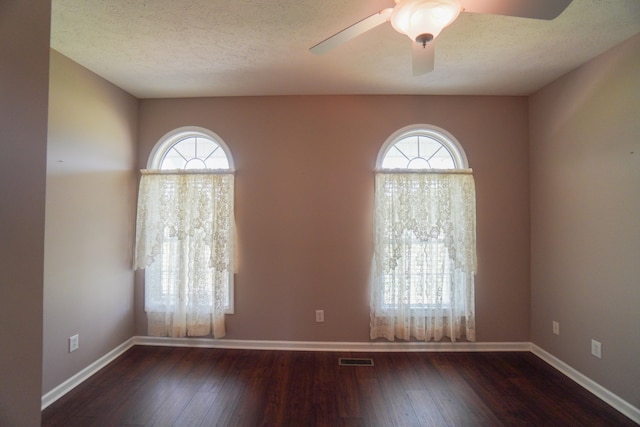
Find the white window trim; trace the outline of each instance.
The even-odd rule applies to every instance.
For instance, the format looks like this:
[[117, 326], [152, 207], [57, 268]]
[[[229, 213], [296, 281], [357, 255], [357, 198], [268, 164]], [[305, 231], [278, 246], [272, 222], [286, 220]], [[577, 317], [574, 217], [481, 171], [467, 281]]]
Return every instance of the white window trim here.
[[[380, 149], [377, 156], [375, 172], [391, 173], [417, 173], [421, 174], [438, 173], [469, 173], [468, 159], [462, 146], [458, 140], [449, 132], [439, 127], [428, 124], [413, 124], [399, 129], [389, 136]], [[405, 138], [413, 136], [425, 136], [434, 139], [443, 145], [451, 155], [455, 165], [455, 169], [419, 169], [403, 168], [391, 169], [382, 167], [383, 162], [388, 152], [396, 143]], [[411, 310], [424, 310], [427, 315], [434, 310], [434, 304], [411, 304]], [[377, 310], [382, 314], [388, 312], [393, 305], [380, 301]], [[450, 304], [446, 304], [442, 307], [449, 307]]]
[[[163, 173], [160, 167], [165, 154], [178, 142], [189, 137], [200, 137], [204, 135], [211, 139], [221, 147], [227, 157], [229, 168], [220, 170], [211, 170], [211, 173], [231, 173], [235, 172], [235, 167], [232, 155], [228, 147], [219, 135], [208, 129], [196, 126], [185, 126], [171, 130], [161, 137], [152, 149], [149, 155], [147, 163], [147, 170], [156, 171]], [[235, 303], [234, 299], [235, 291], [235, 272], [229, 272], [228, 286], [226, 294], [228, 303], [225, 307], [225, 314], [235, 314]], [[185, 171], [181, 173], [205, 173], [202, 171]]]
[[147, 164], [147, 169], [152, 170], [159, 170], [161, 161], [164, 157], [165, 153], [169, 151], [174, 144], [184, 139], [191, 137], [200, 137], [204, 135], [211, 139], [215, 142], [220, 145], [228, 160], [229, 164], [229, 168], [223, 171], [235, 172], [235, 168], [230, 150], [219, 135], [205, 128], [194, 126], [186, 126], [172, 130], [164, 135], [153, 148], [149, 156]]
[[[414, 124], [402, 128], [390, 135], [380, 149], [376, 161], [376, 171], [387, 171], [391, 169], [382, 168], [382, 164], [389, 150], [401, 139], [412, 136], [427, 136], [441, 143], [450, 153], [454, 161], [456, 169], [452, 169], [452, 171], [460, 169], [468, 169], [468, 161], [466, 155], [462, 146], [456, 138], [446, 130], [433, 125], [425, 124]], [[398, 169], [404, 171], [412, 171], [416, 169]], [[424, 169], [419, 172], [429, 172], [429, 169]]]

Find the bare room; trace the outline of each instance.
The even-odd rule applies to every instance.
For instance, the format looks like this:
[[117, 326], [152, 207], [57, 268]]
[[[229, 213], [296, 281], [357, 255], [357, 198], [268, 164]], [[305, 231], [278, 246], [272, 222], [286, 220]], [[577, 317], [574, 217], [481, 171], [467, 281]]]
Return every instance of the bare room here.
[[[636, 0], [544, 0], [196, 1], [0, 0], [0, 213], [1, 283], [0, 418], [1, 426], [88, 425], [640, 425], [640, 147], [640, 3]], [[184, 205], [199, 205], [206, 218], [195, 232], [186, 225]], [[201, 311], [184, 313], [184, 305], [201, 297], [211, 303]], [[155, 222], [174, 214], [180, 218], [157, 233]]]

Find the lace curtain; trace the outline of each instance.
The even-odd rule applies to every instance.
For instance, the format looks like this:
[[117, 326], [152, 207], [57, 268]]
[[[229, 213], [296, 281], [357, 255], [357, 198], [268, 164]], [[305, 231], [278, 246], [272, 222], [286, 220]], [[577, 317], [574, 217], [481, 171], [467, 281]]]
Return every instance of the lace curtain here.
[[168, 174], [143, 171], [140, 185], [137, 218], [135, 268], [145, 268], [145, 307], [150, 335], [175, 337], [212, 335], [217, 338], [225, 335], [224, 313], [225, 293], [233, 272], [234, 213], [233, 206], [234, 177], [232, 173], [178, 173]]
[[438, 341], [445, 336], [454, 341], [463, 337], [475, 342], [474, 275], [476, 271], [475, 213], [475, 185], [471, 171], [462, 170], [443, 173], [424, 172], [408, 173], [378, 172], [376, 176], [374, 227], [374, 253], [372, 266], [370, 338], [433, 340]]

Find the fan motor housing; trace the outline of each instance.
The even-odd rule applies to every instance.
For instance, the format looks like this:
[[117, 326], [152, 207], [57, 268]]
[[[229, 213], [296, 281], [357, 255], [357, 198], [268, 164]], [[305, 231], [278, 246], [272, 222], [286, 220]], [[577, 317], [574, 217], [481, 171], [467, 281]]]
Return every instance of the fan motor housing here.
[[425, 33], [417, 36], [415, 40], [418, 43], [422, 44], [423, 47], [434, 39], [433, 35], [429, 33]]

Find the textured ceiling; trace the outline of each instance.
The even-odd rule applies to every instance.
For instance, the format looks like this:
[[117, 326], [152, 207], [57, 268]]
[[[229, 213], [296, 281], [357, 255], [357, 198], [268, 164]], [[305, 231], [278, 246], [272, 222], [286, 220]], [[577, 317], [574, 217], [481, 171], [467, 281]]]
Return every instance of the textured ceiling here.
[[189, 0], [53, 0], [51, 47], [139, 98], [308, 94], [448, 94], [527, 95], [640, 31], [640, 0], [574, 0], [560, 16], [552, 21], [464, 13], [436, 39], [435, 71], [423, 76], [413, 78], [411, 70], [411, 41], [386, 23], [320, 57], [309, 52], [310, 47], [359, 20], [395, 3], [391, 0]]

